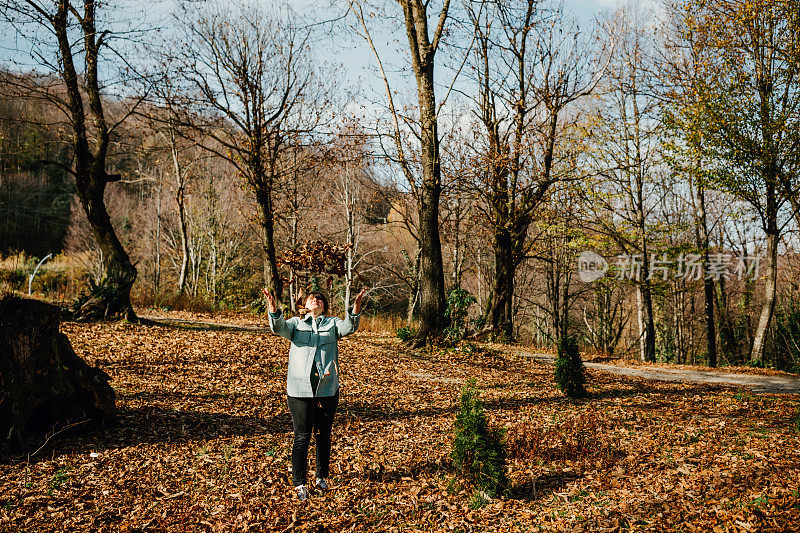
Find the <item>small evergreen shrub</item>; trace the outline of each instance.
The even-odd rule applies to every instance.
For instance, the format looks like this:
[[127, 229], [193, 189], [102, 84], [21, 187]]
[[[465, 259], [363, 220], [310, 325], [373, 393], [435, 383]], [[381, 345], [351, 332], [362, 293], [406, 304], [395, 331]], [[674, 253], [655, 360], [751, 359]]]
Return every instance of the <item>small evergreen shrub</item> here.
[[559, 339], [558, 346], [558, 354], [555, 365], [554, 377], [558, 388], [567, 396], [571, 398], [578, 398], [586, 396], [584, 368], [581, 358], [577, 341], [574, 336], [564, 335]]
[[506, 470], [506, 452], [504, 446], [502, 431], [498, 428], [489, 426], [483, 408], [473, 377], [462, 389], [460, 399], [460, 408], [454, 426], [453, 449], [451, 455], [457, 474], [476, 489], [491, 497], [504, 493], [509, 486]]
[[470, 501], [469, 505], [470, 509], [475, 510], [480, 509], [487, 505], [490, 501], [484, 494], [477, 490], [473, 495]]

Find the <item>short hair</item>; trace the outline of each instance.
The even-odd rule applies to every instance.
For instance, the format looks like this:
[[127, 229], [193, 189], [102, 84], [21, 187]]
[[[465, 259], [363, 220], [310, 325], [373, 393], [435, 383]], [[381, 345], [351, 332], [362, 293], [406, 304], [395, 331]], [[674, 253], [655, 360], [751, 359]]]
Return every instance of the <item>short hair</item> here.
[[310, 291], [305, 297], [303, 303], [303, 308], [309, 297], [314, 296], [318, 300], [323, 302], [323, 312], [328, 313], [328, 300], [325, 294], [319, 291]]

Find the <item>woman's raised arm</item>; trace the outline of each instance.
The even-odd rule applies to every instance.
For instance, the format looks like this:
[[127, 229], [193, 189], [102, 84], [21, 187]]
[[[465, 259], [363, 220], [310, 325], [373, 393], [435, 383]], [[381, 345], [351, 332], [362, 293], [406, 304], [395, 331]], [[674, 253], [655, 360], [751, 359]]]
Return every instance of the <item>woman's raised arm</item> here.
[[274, 333], [291, 341], [293, 333], [294, 324], [285, 320], [281, 311], [278, 310], [274, 295], [266, 287], [262, 289], [267, 301], [269, 314], [269, 322], [270, 328]]
[[362, 299], [368, 289], [363, 288], [356, 297], [354, 301], [351, 314], [350, 309], [346, 309], [346, 314], [345, 319], [336, 319], [337, 338], [340, 338], [353, 333], [357, 330], [359, 325], [362, 306]]

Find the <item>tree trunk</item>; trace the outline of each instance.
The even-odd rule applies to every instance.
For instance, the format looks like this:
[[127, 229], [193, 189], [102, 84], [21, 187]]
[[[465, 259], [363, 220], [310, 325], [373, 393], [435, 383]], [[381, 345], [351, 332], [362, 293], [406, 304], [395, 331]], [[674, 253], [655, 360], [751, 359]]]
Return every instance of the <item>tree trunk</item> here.
[[160, 242], [161, 201], [161, 193], [160, 188], [157, 190], [156, 209], [156, 218], [155, 222], [156, 226], [155, 244], [155, 265], [153, 299], [153, 305], [157, 304], [160, 286], [161, 276], [161, 265]]
[[185, 188], [184, 177], [182, 173], [178, 156], [175, 134], [173, 130], [170, 130], [170, 135], [171, 151], [177, 187], [175, 197], [176, 207], [178, 215], [182, 254], [178, 285], [179, 293], [182, 295], [185, 291], [187, 278], [189, 259], [189, 249], [185, 202]]
[[413, 320], [413, 316], [419, 299], [419, 268], [421, 253], [418, 248], [413, 261], [404, 252], [411, 275], [411, 282], [409, 285], [408, 301], [407, 316], [407, 323], [411, 324]]
[[561, 289], [560, 284], [561, 280], [558, 272], [558, 268], [554, 260], [545, 266], [546, 272], [545, 277], [547, 278], [548, 288], [547, 294], [550, 301], [550, 314], [552, 326], [552, 330], [551, 334], [556, 343], [561, 337], [561, 332], [562, 328], [561, 323]]
[[[130, 301], [130, 292], [137, 276], [137, 272], [115, 232], [104, 204], [105, 187], [112, 179], [106, 172], [106, 161], [110, 140], [110, 135], [105, 118], [98, 74], [98, 65], [100, 50], [105, 34], [98, 31], [95, 26], [95, 10], [97, 6], [94, 2], [85, 2], [81, 25], [84, 66], [82, 90], [73, 58], [72, 26], [69, 20], [71, 5], [65, 0], [60, 0], [56, 11], [51, 20], [52, 28], [58, 44], [59, 58], [73, 134], [74, 173], [78, 195], [96, 241], [105, 259], [105, 271], [98, 287], [93, 287], [89, 297], [79, 302], [74, 311], [78, 319], [92, 319], [116, 317], [120, 316], [132, 321], [137, 320]], [[94, 144], [90, 147], [87, 119], [83, 98], [85, 93], [88, 105], [89, 115], [92, 119]]]
[[463, 220], [463, 210], [462, 199], [458, 196], [454, 210], [453, 233], [453, 244], [452, 275], [453, 279], [452, 288], [455, 289], [461, 288], [462, 284], [464, 257], [466, 252], [461, 249], [466, 247], [461, 235]]
[[438, 121], [434, 84], [434, 59], [437, 47], [442, 34], [449, 7], [449, 0], [442, 7], [433, 39], [429, 37], [427, 15], [428, 3], [421, 0], [404, 0], [402, 4], [412, 64], [418, 90], [422, 183], [419, 205], [420, 273], [419, 305], [420, 311], [420, 329], [414, 346], [423, 346], [429, 338], [438, 338], [447, 325], [444, 315], [445, 310], [444, 277], [439, 226], [439, 205], [441, 190], [441, 179], [437, 119]]
[[[445, 314], [444, 279], [438, 218], [438, 210], [440, 189], [437, 176], [437, 183], [427, 182], [423, 188], [423, 199], [420, 209], [420, 287], [419, 291], [420, 315], [420, 330], [418, 338], [418, 343], [424, 344], [427, 338], [437, 338], [446, 326]], [[438, 161], [435, 166], [438, 176]]]
[[484, 305], [483, 294], [484, 290], [483, 285], [484, 276], [483, 267], [483, 259], [482, 248], [479, 240], [477, 244], [477, 255], [475, 258], [477, 273], [477, 304], [479, 309], [484, 309]]
[[[691, 348], [689, 352], [689, 358], [686, 364], [693, 365], [695, 361], [696, 347], [697, 343], [696, 342], [695, 331], [695, 327], [689, 327], [689, 345]], [[690, 310], [689, 315], [694, 321], [696, 305], [695, 298], [695, 291], [691, 290], [689, 294], [690, 294]]]
[[644, 306], [645, 318], [645, 361], [650, 362], [655, 362], [655, 327], [653, 307], [651, 287], [649, 281], [645, 281], [643, 285], [643, 289], [642, 293]]
[[275, 231], [274, 224], [272, 195], [270, 191], [262, 191], [257, 196], [257, 198], [261, 213], [261, 219], [264, 241], [263, 245], [264, 255], [264, 281], [266, 285], [272, 289], [276, 299], [280, 301], [283, 294], [283, 280], [278, 269], [277, 258], [277, 254], [274, 241], [274, 235]]
[[648, 249], [642, 223], [641, 247], [642, 251], [642, 265], [640, 274], [641, 278], [638, 285], [638, 293], [640, 305], [640, 324], [641, 360], [644, 362], [655, 362], [655, 326], [652, 296], [651, 283], [649, 279], [650, 265], [648, 254]]
[[351, 176], [347, 174], [347, 164], [345, 161], [344, 192], [345, 215], [347, 224], [346, 239], [347, 250], [346, 255], [345, 290], [344, 304], [345, 310], [350, 309], [351, 292], [355, 274], [354, 265], [356, 260], [355, 256], [357, 251], [359, 229], [357, 226], [356, 214], [355, 209], [357, 209], [356, 201], [359, 196], [351, 189], [355, 186]]
[[419, 295], [418, 287], [416, 283], [409, 293], [409, 300], [406, 320], [407, 324], [411, 324], [413, 321], [413, 317], [416, 307]]
[[638, 316], [639, 320], [640, 348], [640, 359], [644, 362], [655, 362], [655, 333], [653, 312], [652, 299], [650, 288], [650, 284], [647, 280], [643, 280], [637, 286], [637, 299], [639, 306]]
[[[737, 364], [741, 362], [741, 354], [738, 348], [738, 344], [733, 322], [732, 312], [728, 303], [728, 298], [725, 279], [722, 277], [716, 285], [715, 290], [716, 307], [720, 325], [720, 330], [719, 334], [722, 351], [729, 363], [735, 363]], [[747, 292], [747, 281], [745, 280], [745, 292]]]
[[352, 248], [348, 248], [347, 253], [346, 263], [345, 286], [344, 306], [346, 310], [350, 308], [351, 293], [353, 281], [353, 252]]
[[569, 291], [570, 285], [570, 278], [567, 272], [565, 274], [565, 278], [562, 283], [560, 316], [559, 333], [559, 338], [565, 338], [569, 333], [570, 324], [569, 319], [569, 308], [570, 310], [569, 301], [570, 295]]
[[55, 306], [32, 300], [25, 300], [8, 296], [0, 301], [0, 401], [0, 450], [25, 448], [32, 440], [50, 431], [89, 419], [103, 419], [113, 417], [116, 411], [114, 390], [108, 384], [109, 376], [100, 369], [91, 367], [74, 352], [67, 337], [59, 332], [60, 310]]
[[704, 282], [704, 302], [706, 329], [706, 336], [708, 356], [707, 363], [709, 367], [716, 367], [718, 363], [716, 340], [716, 332], [714, 312], [714, 307], [715, 285], [713, 279], [706, 279]]
[[97, 185], [97, 180], [92, 180], [96, 182], [93, 186], [78, 184], [78, 195], [85, 211], [94, 237], [103, 255], [105, 264], [105, 272], [97, 290], [93, 290], [85, 301], [81, 302], [74, 311], [76, 320], [91, 320], [111, 318], [123, 318], [133, 322], [137, 320], [130, 299], [130, 293], [137, 276], [137, 272], [114, 230], [103, 201], [103, 193], [104, 185]]
[[513, 252], [511, 236], [506, 232], [501, 231], [496, 234], [494, 239], [495, 271], [494, 285], [491, 300], [491, 315], [492, 337], [507, 342], [513, 342], [513, 310], [512, 306], [514, 291], [514, 267]]
[[778, 213], [778, 202], [774, 174], [768, 171], [764, 177], [764, 181], [766, 185], [766, 195], [765, 218], [766, 225], [765, 232], [767, 240], [766, 254], [764, 298], [758, 324], [753, 342], [750, 361], [754, 365], [763, 363], [769, 327], [773, 316], [777, 298], [778, 256], [777, 249], [779, 244]]
[[767, 251], [766, 255], [764, 299], [758, 325], [753, 343], [750, 360], [751, 364], [761, 364], [763, 361], [768, 331], [774, 312], [776, 304], [777, 286], [777, 249], [778, 243], [777, 224], [772, 224], [772, 220], [770, 220], [771, 229], [767, 236]]
[[219, 253], [216, 232], [213, 232], [210, 238], [209, 248], [210, 268], [211, 283], [210, 284], [210, 291], [212, 298], [213, 307], [215, 310], [218, 303], [217, 286], [218, 273], [217, 269]]
[[[714, 306], [715, 286], [713, 278], [706, 276], [704, 282], [704, 300], [708, 362], [708, 366], [712, 367], [716, 367], [718, 363], [717, 359], [716, 332], [715, 327]], [[709, 250], [710, 240], [706, 217], [705, 202], [705, 192], [702, 184], [698, 183], [698, 189], [697, 187], [699, 209], [697, 223], [697, 235], [698, 244], [703, 254], [704, 264], [709, 265]]]
[[[297, 197], [297, 193], [296, 186], [297, 180], [295, 180], [294, 185], [293, 207], [292, 210], [294, 214], [292, 220], [291, 239], [290, 246], [292, 250], [296, 250], [298, 245], [298, 225], [299, 205], [296, 201]], [[296, 313], [298, 310], [299, 289], [298, 286], [297, 275], [294, 269], [290, 269], [289, 278], [289, 294], [291, 312]]]

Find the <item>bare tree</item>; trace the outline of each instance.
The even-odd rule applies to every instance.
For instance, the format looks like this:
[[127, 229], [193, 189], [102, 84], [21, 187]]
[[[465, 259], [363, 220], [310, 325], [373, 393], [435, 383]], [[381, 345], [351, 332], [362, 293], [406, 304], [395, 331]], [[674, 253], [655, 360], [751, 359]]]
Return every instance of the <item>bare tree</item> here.
[[112, 132], [129, 114], [124, 112], [117, 122], [109, 123], [101, 73], [105, 50], [110, 50], [114, 34], [110, 29], [98, 26], [98, 11], [103, 4], [94, 0], [72, 1], [68, 0], [40, 1], [35, 0], [15, 1], [0, 1], [0, 16], [17, 31], [22, 39], [29, 42], [39, 76], [10, 76], [5, 81], [6, 86], [23, 92], [33, 98], [44, 99], [64, 112], [72, 132], [72, 166], [59, 165], [74, 176], [79, 199], [88, 219], [94, 238], [103, 255], [102, 289], [94, 291], [76, 312], [79, 318], [121, 316], [130, 320], [137, 320], [130, 301], [130, 293], [138, 273], [115, 231], [104, 202], [104, 193], [108, 184], [119, 180], [121, 176], [108, 172], [108, 161]]
[[330, 117], [330, 93], [326, 92], [313, 67], [308, 31], [291, 22], [289, 15], [268, 11], [255, 2], [234, 4], [216, 2], [196, 12], [187, 12], [180, 24], [180, 41], [170, 43], [175, 52], [171, 61], [180, 84], [180, 97], [175, 107], [181, 110], [176, 119], [181, 124], [196, 130], [212, 141], [202, 144], [205, 148], [231, 163], [241, 175], [254, 196], [259, 209], [259, 223], [262, 231], [265, 281], [280, 299], [283, 291], [283, 281], [278, 269], [275, 241], [276, 191], [292, 173], [290, 155], [294, 148], [305, 141]]
[[607, 75], [607, 80], [594, 122], [590, 124], [597, 147], [593, 152], [598, 174], [604, 176], [602, 182], [593, 180], [585, 185], [591, 200], [586, 204], [591, 209], [599, 232], [613, 239], [628, 261], [621, 266], [621, 275], [631, 280], [636, 286], [639, 323], [640, 357], [643, 361], [655, 361], [656, 346], [651, 273], [651, 260], [653, 253], [653, 213], [657, 206], [658, 195], [664, 192], [658, 183], [658, 173], [662, 171], [661, 134], [663, 127], [659, 120], [659, 100], [651, 92], [653, 71], [650, 62], [653, 56], [651, 45], [641, 13], [620, 11], [617, 15], [623, 25], [623, 34], [616, 47]]
[[351, 123], [342, 130], [333, 148], [334, 174], [330, 193], [334, 201], [339, 207], [339, 216], [342, 220], [345, 234], [346, 258], [344, 282], [344, 307], [349, 308], [353, 284], [358, 273], [357, 268], [365, 255], [363, 248], [364, 211], [367, 195], [371, 188], [370, 163], [365, 144], [365, 136], [357, 124]]
[[[419, 144], [419, 165], [416, 169], [409, 148], [404, 145], [400, 114], [395, 106], [390, 85], [379, 56], [373, 42], [365, 19], [364, 2], [357, 0], [348, 0], [352, 11], [358, 19], [362, 33], [375, 55], [384, 83], [393, 122], [393, 139], [395, 147], [395, 161], [401, 168], [408, 183], [414, 190], [419, 212], [419, 241], [420, 247], [419, 278], [419, 303], [421, 322], [415, 346], [424, 345], [429, 338], [438, 338], [445, 326], [444, 274], [439, 226], [439, 206], [442, 187], [440, 152], [440, 139], [438, 131], [439, 108], [436, 101], [434, 69], [436, 64], [435, 60], [444, 32], [450, 9], [450, 0], [444, 0], [438, 10], [429, 1], [417, 0], [396, 0], [402, 10], [410, 60], [417, 88], [418, 118], [414, 124], [407, 120], [404, 125], [410, 127]], [[431, 28], [429, 17], [432, 13], [435, 27]]]
[[550, 187], [564, 177], [562, 161], [573, 158], [568, 144], [563, 141], [577, 115], [570, 112], [570, 105], [592, 92], [599, 80], [605, 65], [586, 42], [580, 41], [578, 28], [571, 28], [561, 8], [552, 8], [540, 0], [509, 2], [497, 0], [467, 2], [467, 10], [476, 39], [474, 69], [477, 85], [476, 114], [483, 129], [477, 150], [479, 159], [475, 189], [481, 200], [478, 205], [492, 230], [492, 242], [495, 258], [495, 275], [491, 298], [486, 309], [487, 323], [495, 337], [514, 338], [513, 303], [516, 269], [528, 256], [528, 230]]
[[178, 222], [180, 237], [181, 260], [179, 270], [178, 289], [181, 294], [185, 291], [188, 270], [189, 254], [189, 241], [186, 208], [187, 174], [192, 163], [198, 161], [185, 161], [184, 155], [188, 147], [181, 147], [175, 125], [170, 116], [167, 120], [167, 126], [165, 130], [160, 132], [167, 145], [172, 165], [172, 171], [174, 182], [174, 199]]

